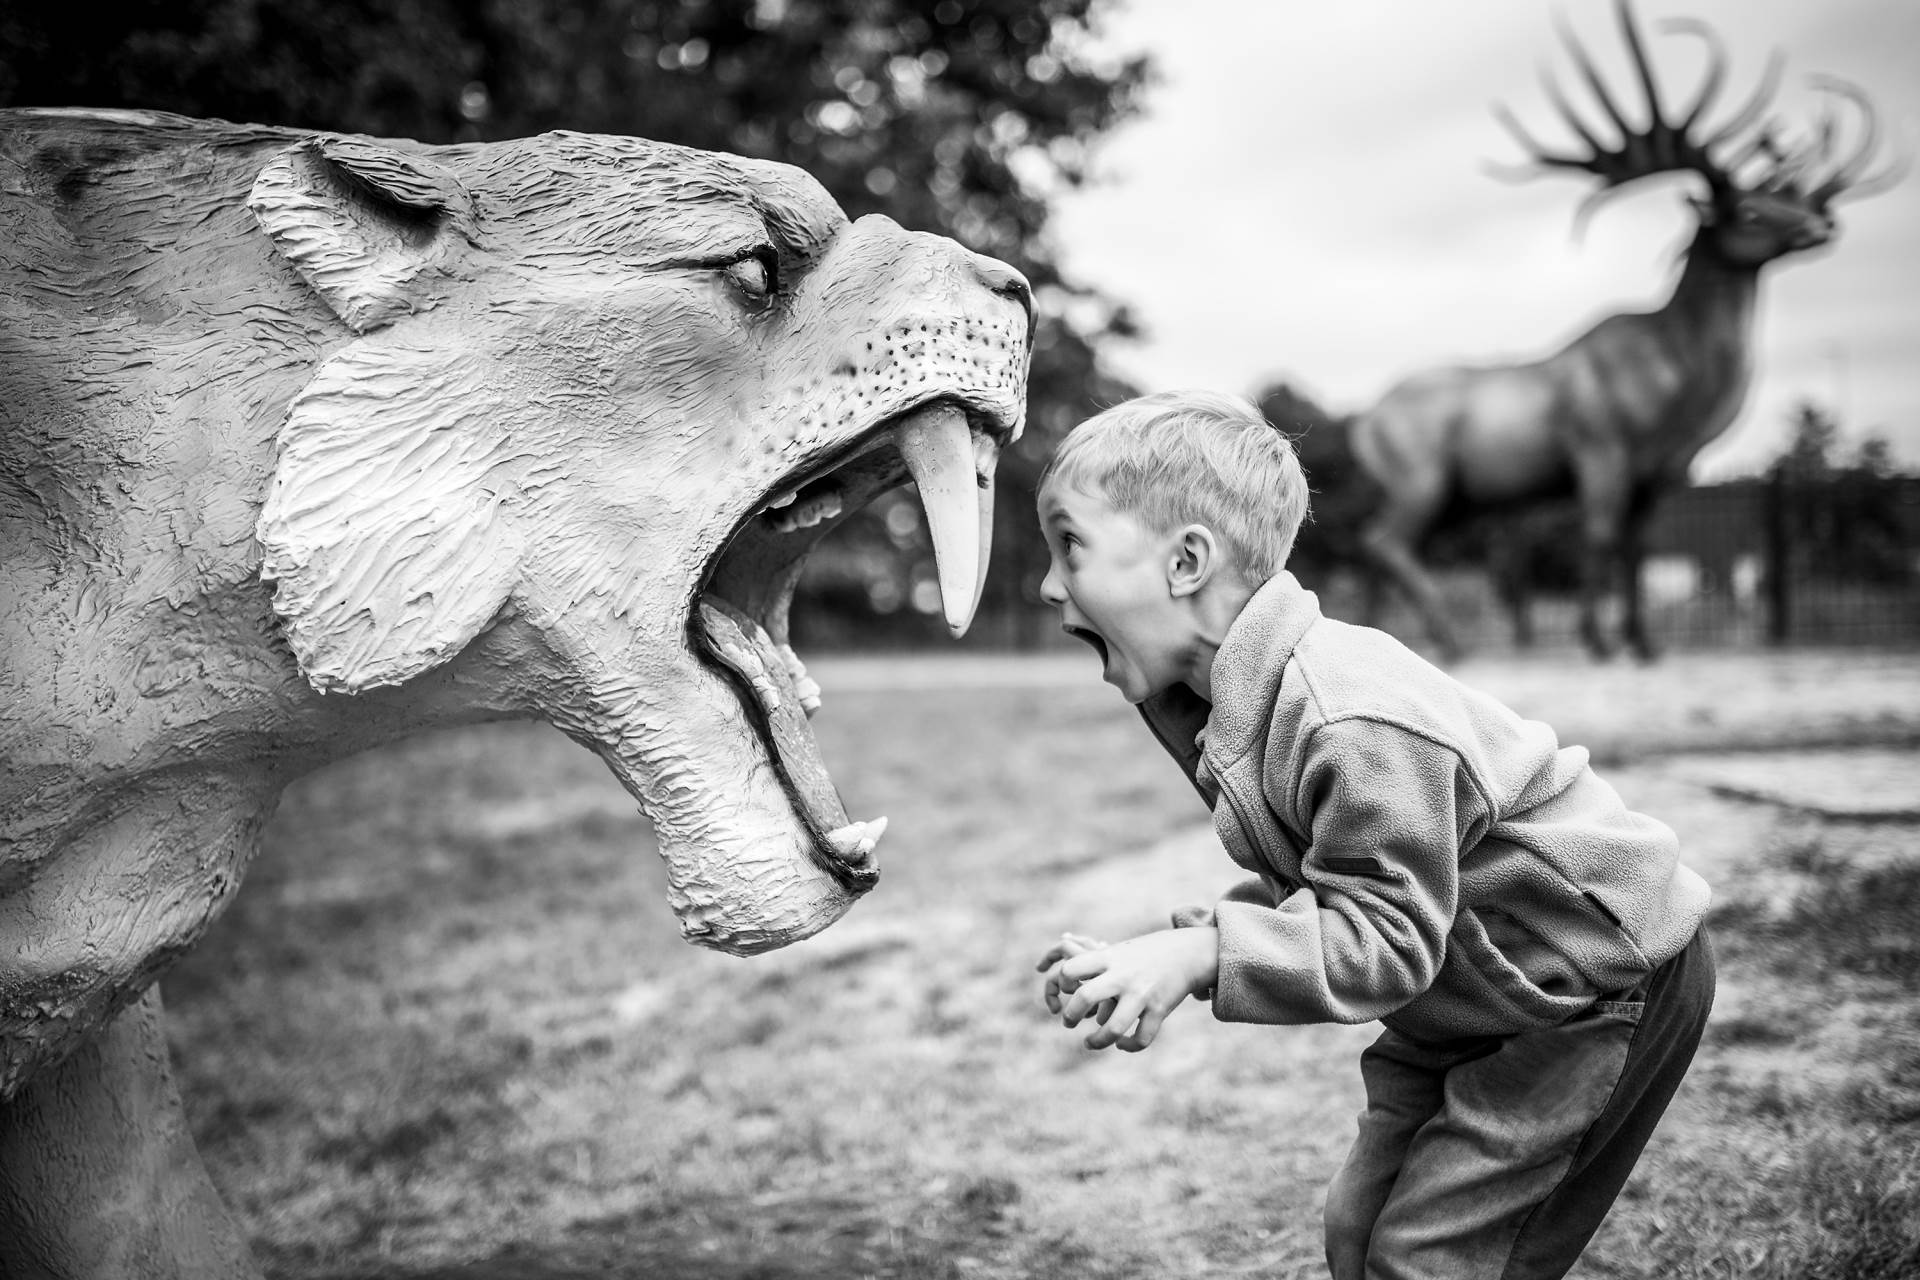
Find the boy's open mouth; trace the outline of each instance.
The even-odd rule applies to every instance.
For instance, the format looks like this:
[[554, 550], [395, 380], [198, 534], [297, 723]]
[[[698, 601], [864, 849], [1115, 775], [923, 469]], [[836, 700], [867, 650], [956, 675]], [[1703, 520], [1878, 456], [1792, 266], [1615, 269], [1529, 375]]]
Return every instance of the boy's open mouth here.
[[1068, 634], [1087, 643], [1098, 653], [1104, 670], [1108, 660], [1108, 648], [1104, 638], [1092, 630], [1063, 622], [1063, 630]]

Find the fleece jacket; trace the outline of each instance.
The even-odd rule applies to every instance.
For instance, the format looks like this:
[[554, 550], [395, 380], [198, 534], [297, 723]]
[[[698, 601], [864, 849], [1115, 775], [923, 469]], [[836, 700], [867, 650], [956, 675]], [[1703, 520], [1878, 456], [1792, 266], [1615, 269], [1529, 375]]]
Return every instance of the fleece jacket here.
[[1604, 995], [1626, 991], [1691, 941], [1710, 903], [1708, 885], [1680, 862], [1672, 830], [1630, 808], [1590, 769], [1585, 748], [1560, 745], [1552, 729], [1453, 679], [1381, 631], [1324, 618], [1314, 595], [1283, 570], [1255, 593], [1226, 633], [1211, 669], [1211, 705], [1182, 684], [1142, 702], [1142, 715], [1212, 808], [1215, 829], [1232, 860], [1254, 874], [1211, 906], [1177, 910], [1176, 926], [1211, 925], [1219, 930], [1219, 973], [1211, 1004], [1221, 1020], [1289, 1024], [1375, 1020], [1423, 1042], [1516, 1033], [1561, 1023]]

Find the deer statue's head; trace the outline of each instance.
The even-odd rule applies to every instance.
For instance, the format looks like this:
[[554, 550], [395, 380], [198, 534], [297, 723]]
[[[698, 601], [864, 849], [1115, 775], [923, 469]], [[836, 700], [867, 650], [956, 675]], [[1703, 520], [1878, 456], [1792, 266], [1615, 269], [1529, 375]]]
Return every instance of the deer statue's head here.
[[[1832, 77], [1812, 77], [1813, 88], [1856, 107], [1859, 119], [1851, 145], [1842, 147], [1840, 122], [1829, 107], [1809, 135], [1794, 141], [1768, 109], [1779, 83], [1782, 59], [1777, 51], [1748, 101], [1721, 124], [1709, 127], [1702, 122], [1724, 83], [1727, 63], [1724, 48], [1710, 27], [1690, 19], [1669, 20], [1662, 28], [1700, 37], [1707, 45], [1709, 62], [1698, 94], [1675, 121], [1666, 113], [1628, 0], [1617, 0], [1616, 8], [1625, 43], [1645, 97], [1643, 126], [1631, 123], [1586, 52], [1561, 21], [1558, 30], [1576, 66], [1612, 127], [1597, 128], [1570, 104], [1551, 77], [1543, 77], [1546, 92], [1565, 124], [1586, 148], [1584, 153], [1553, 150], [1530, 135], [1504, 105], [1495, 107], [1498, 118], [1528, 153], [1532, 163], [1519, 171], [1524, 177], [1557, 168], [1595, 174], [1601, 185], [1581, 204], [1577, 225], [1604, 199], [1628, 184], [1664, 173], [1693, 173], [1705, 181], [1705, 195], [1689, 197], [1701, 225], [1695, 243], [1731, 265], [1754, 269], [1778, 257], [1824, 245], [1837, 231], [1832, 204], [1885, 189], [1903, 177], [1905, 164], [1896, 158], [1870, 174], [1881, 145], [1877, 117], [1869, 97], [1854, 84]], [[1609, 131], [1620, 139], [1609, 146]]]

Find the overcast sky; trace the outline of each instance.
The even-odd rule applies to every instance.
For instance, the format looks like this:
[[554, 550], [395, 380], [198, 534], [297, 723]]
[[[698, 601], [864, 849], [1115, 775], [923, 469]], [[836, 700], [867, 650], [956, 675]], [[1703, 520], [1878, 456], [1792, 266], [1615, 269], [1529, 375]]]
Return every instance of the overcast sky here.
[[[1201, 384], [1250, 394], [1277, 378], [1292, 381], [1338, 412], [1363, 408], [1400, 377], [1437, 364], [1544, 356], [1609, 311], [1652, 308], [1665, 300], [1691, 226], [1684, 179], [1655, 179], [1602, 207], [1576, 242], [1571, 215], [1590, 187], [1580, 175], [1553, 175], [1514, 185], [1489, 175], [1485, 165], [1521, 155], [1490, 109], [1504, 100], [1543, 142], [1563, 140], [1536, 76], [1544, 62], [1582, 102], [1544, 0], [1318, 0], [1126, 0], [1107, 24], [1109, 44], [1152, 54], [1160, 72], [1139, 119], [1115, 132], [1098, 153], [1103, 181], [1061, 203], [1052, 230], [1069, 273], [1132, 304], [1150, 333], [1142, 343], [1116, 350], [1111, 365], [1149, 390]], [[1780, 447], [1790, 406], [1809, 397], [1837, 411], [1850, 432], [1880, 431], [1906, 463], [1920, 467], [1920, 172], [1887, 193], [1837, 205], [1841, 233], [1828, 248], [1779, 260], [1763, 271], [1756, 327], [1757, 375], [1741, 417], [1694, 465], [1697, 479], [1755, 469]], [[1909, 153], [1920, 150], [1920, 1], [1903, 0], [1641, 0], [1639, 10], [1668, 104], [1690, 102], [1706, 60], [1699, 40], [1656, 30], [1662, 18], [1697, 16], [1720, 32], [1731, 60], [1717, 121], [1744, 100], [1776, 45], [1788, 56], [1777, 114], [1811, 124], [1823, 99], [1806, 85], [1809, 73], [1835, 74], [1866, 88]], [[1564, 0], [1558, 6], [1629, 102], [1634, 89], [1608, 2]]]

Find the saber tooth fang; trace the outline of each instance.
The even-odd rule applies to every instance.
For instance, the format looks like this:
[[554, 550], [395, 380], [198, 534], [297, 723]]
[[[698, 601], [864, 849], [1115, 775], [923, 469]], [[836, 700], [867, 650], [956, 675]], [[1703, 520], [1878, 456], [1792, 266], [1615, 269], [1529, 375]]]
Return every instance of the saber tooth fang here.
[[972, 620], [981, 567], [982, 491], [972, 437], [964, 413], [944, 403], [919, 411], [900, 428], [897, 445], [920, 495], [933, 547], [946, 622], [955, 637], [964, 634]]

